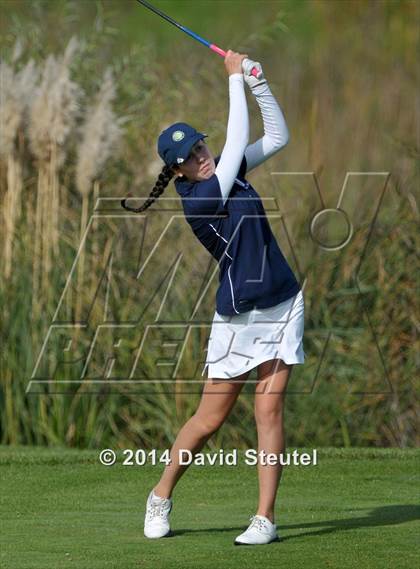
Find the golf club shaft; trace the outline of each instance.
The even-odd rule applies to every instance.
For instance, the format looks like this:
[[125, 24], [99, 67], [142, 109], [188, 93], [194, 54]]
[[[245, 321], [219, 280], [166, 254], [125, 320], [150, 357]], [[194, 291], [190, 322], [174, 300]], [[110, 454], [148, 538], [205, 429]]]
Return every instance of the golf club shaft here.
[[[209, 42], [197, 34], [187, 28], [183, 26], [161, 11], [153, 6], [145, 0], [137, 0], [138, 2], [146, 7], [182, 31], [209, 48], [216, 53], [223, 57], [226, 57], [226, 52], [220, 48], [216, 45]], [[256, 77], [258, 76], [258, 71], [256, 68], [252, 68], [251, 74]]]

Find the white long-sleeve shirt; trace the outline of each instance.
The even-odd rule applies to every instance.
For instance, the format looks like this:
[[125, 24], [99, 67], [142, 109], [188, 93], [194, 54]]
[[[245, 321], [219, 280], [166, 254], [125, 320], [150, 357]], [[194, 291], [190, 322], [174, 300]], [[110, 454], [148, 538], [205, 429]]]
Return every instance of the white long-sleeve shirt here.
[[227, 200], [240, 166], [244, 153], [246, 159], [248, 172], [265, 161], [287, 144], [289, 137], [288, 129], [281, 109], [266, 82], [251, 89], [259, 107], [263, 121], [264, 135], [252, 144], [248, 144], [249, 136], [249, 122], [247, 104], [244, 89], [244, 79], [242, 73], [236, 73], [229, 76], [229, 94], [230, 102], [226, 141], [218, 164], [215, 171], [218, 179], [223, 197], [223, 204]]
[[249, 121], [247, 103], [244, 88], [244, 80], [242, 72], [229, 75], [229, 98], [230, 102], [226, 141], [217, 166], [215, 172], [219, 182], [224, 204], [227, 199], [236, 177], [249, 141]]

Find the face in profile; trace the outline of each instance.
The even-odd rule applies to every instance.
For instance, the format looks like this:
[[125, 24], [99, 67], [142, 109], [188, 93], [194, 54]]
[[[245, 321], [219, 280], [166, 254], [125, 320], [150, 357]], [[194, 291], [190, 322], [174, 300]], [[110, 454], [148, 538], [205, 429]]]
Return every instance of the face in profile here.
[[202, 181], [211, 177], [215, 171], [215, 162], [211, 152], [203, 140], [199, 140], [194, 144], [188, 157], [182, 164], [174, 166], [177, 176], [185, 175], [189, 181]]

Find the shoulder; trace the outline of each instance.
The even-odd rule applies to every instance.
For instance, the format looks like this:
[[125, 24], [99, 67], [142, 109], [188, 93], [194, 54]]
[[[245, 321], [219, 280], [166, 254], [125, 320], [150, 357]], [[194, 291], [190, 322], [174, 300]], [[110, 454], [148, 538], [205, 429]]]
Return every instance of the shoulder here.
[[197, 182], [189, 182], [180, 178], [175, 183], [177, 192], [182, 198], [183, 209], [186, 215], [212, 215], [218, 213], [223, 207], [223, 201], [219, 181], [215, 173], [209, 179]]
[[203, 194], [205, 195], [208, 191], [219, 187], [218, 178], [214, 173], [209, 179], [195, 182], [190, 182], [187, 178], [183, 177], [177, 177], [174, 182], [177, 193], [183, 196], [198, 195]]

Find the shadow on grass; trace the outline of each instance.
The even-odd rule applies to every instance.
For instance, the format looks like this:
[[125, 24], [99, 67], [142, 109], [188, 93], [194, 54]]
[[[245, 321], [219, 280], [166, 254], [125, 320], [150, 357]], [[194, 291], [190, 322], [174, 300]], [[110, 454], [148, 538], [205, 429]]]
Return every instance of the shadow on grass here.
[[[299, 532], [298, 534], [283, 536], [280, 543], [292, 539], [325, 535], [336, 532], [361, 528], [378, 527], [390, 525], [400, 524], [420, 519], [420, 507], [416, 505], [393, 505], [376, 508], [370, 511], [366, 515], [345, 519], [338, 519], [290, 525], [278, 525], [280, 533], [284, 530], [323, 528], [316, 531]], [[233, 530], [244, 531], [244, 526], [238, 527], [227, 527], [177, 530], [172, 531], [168, 537], [176, 537], [182, 535], [191, 533], [222, 532], [230, 532]], [[350, 512], [367, 511], [363, 509], [351, 509]]]
[[[391, 505], [389, 506], [379, 507], [369, 511], [365, 515], [346, 519], [338, 519], [307, 523], [282, 526], [279, 527], [284, 530], [299, 529], [310, 529], [320, 527], [324, 528], [317, 531], [311, 531], [283, 537], [282, 541], [309, 536], [314, 536], [330, 534], [335, 532], [362, 528], [377, 527], [400, 524], [420, 519], [420, 507], [416, 505]], [[351, 509], [350, 512], [365, 511], [365, 509]]]

